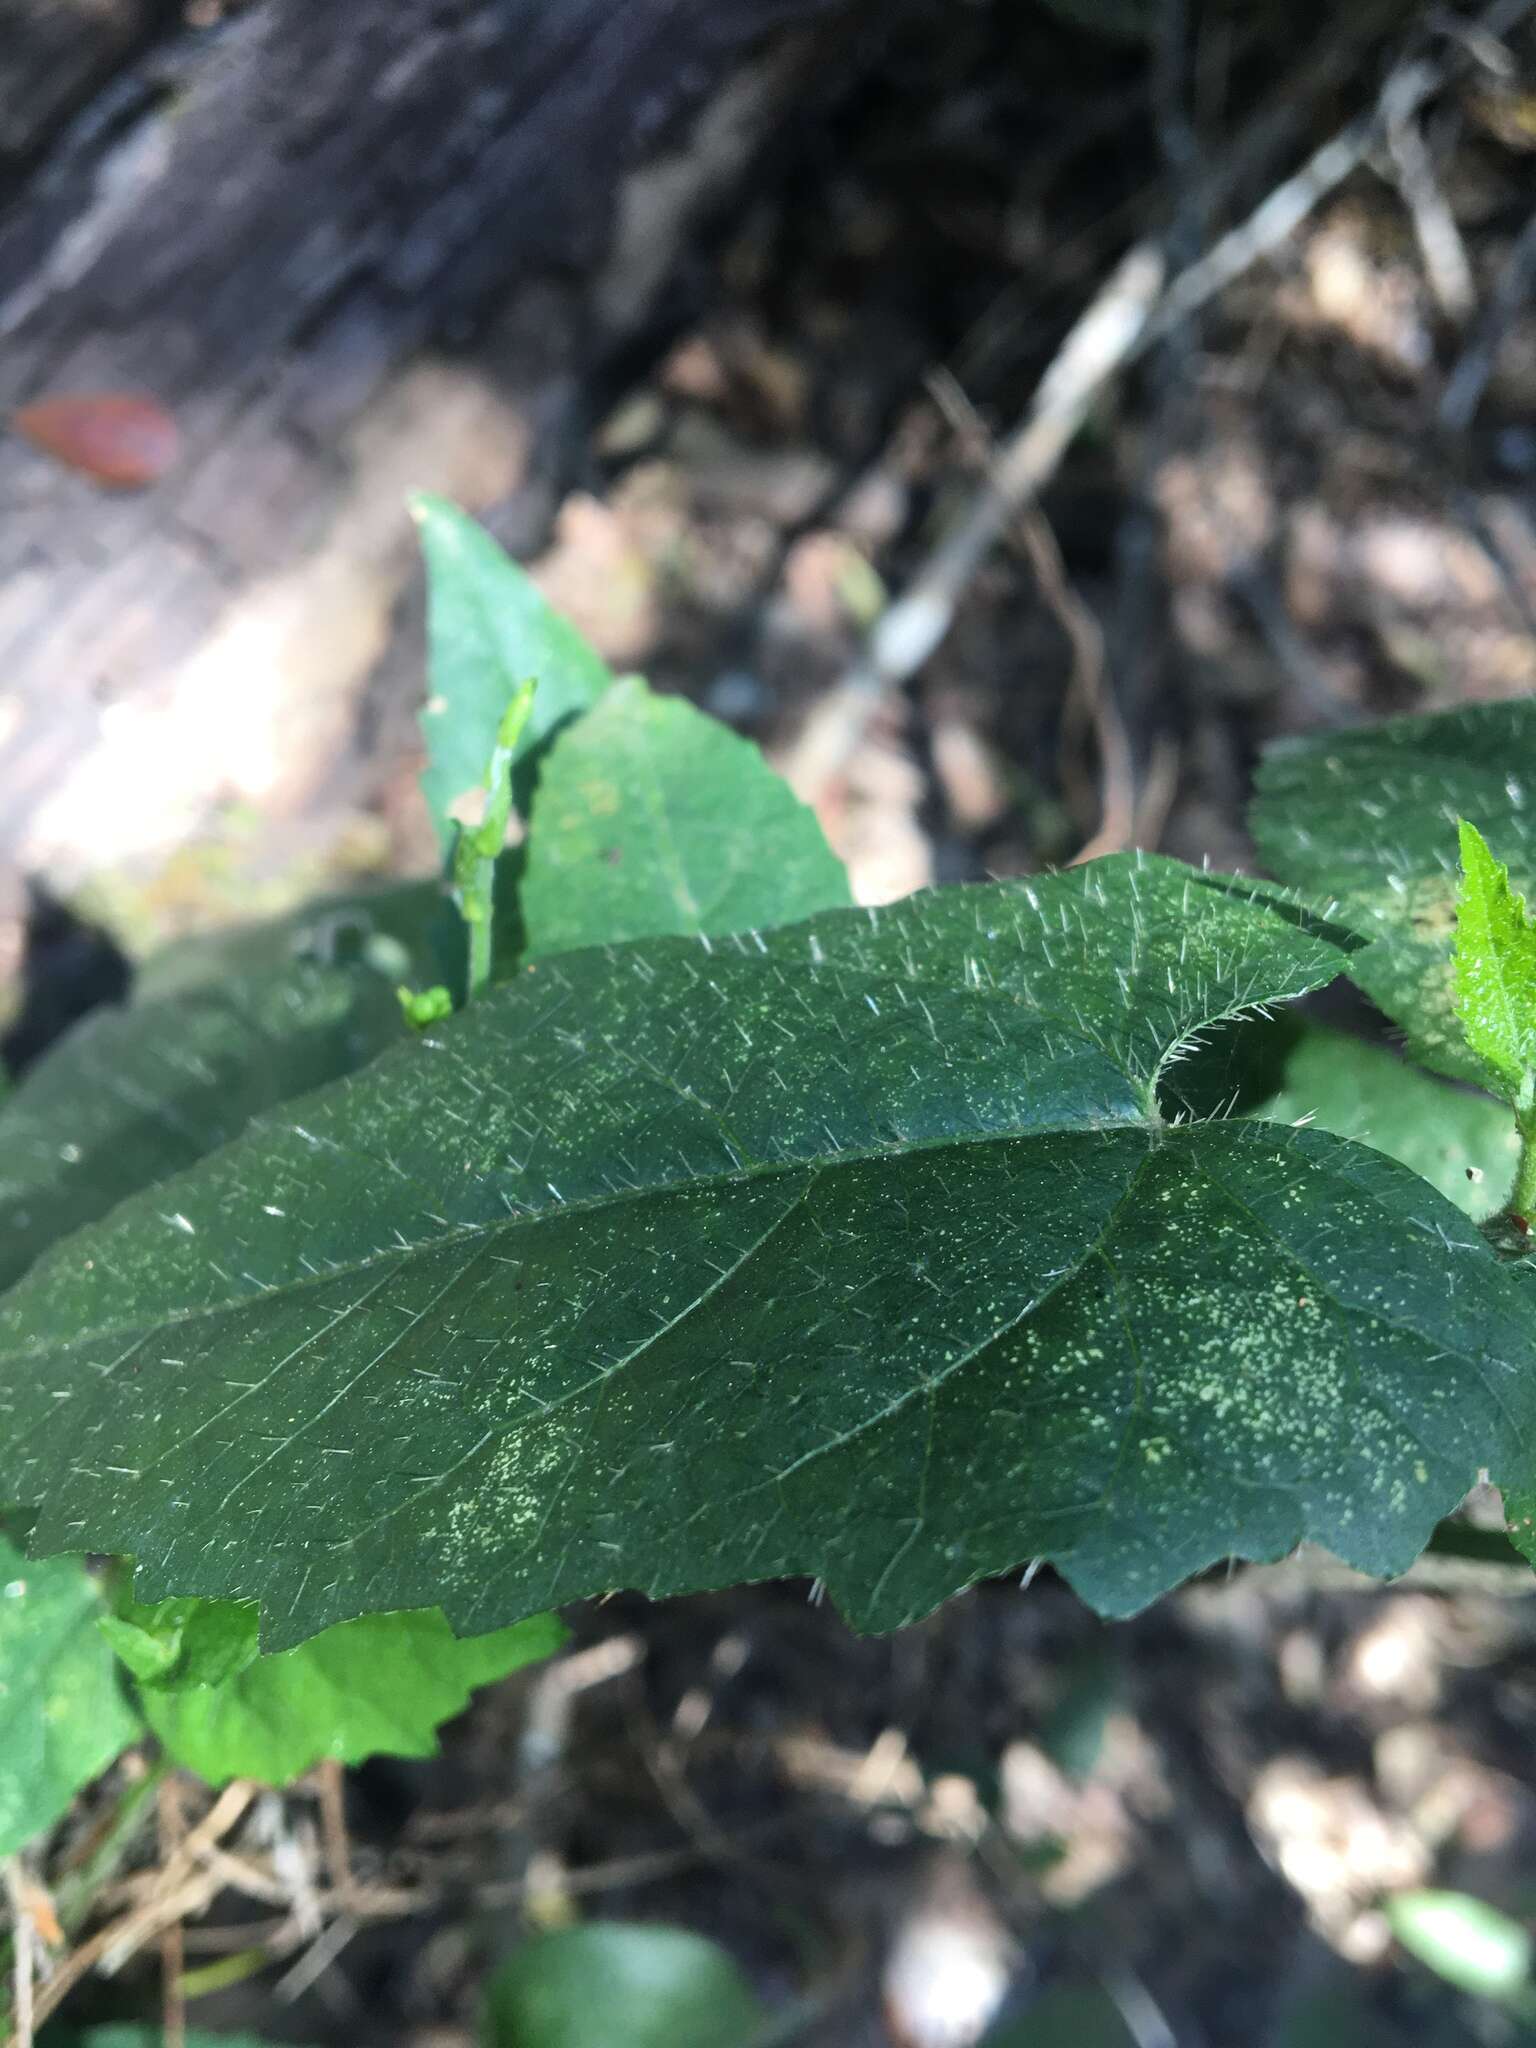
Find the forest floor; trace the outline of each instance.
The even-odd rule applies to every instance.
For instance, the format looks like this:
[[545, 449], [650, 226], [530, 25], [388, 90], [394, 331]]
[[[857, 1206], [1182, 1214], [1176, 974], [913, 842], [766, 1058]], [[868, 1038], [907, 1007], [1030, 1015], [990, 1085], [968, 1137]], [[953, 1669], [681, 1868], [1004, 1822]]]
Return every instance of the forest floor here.
[[[1459, 83], [1393, 132], [1273, 253], [1164, 338], [1096, 407], [1053, 482], [971, 581], [944, 645], [839, 754], [806, 763], [804, 722], [979, 488], [1066, 331], [1138, 233], [1162, 232], [1188, 261], [1362, 109], [1403, 40], [1401, 7], [1219, 12], [1193, 46], [1097, 34], [1039, 9], [958, 7], [894, 40], [883, 65], [682, 281], [685, 315], [652, 360], [613, 375], [537, 574], [610, 659], [693, 697], [793, 769], [867, 902], [1133, 843], [1232, 867], [1251, 859], [1242, 812], [1257, 752], [1276, 736], [1536, 689], [1536, 37], [1467, 52]], [[1404, 1886], [1460, 1887], [1529, 1918], [1536, 1900], [1536, 1580], [1444, 1565], [1382, 1590], [1311, 1559], [1202, 1580], [1132, 1623], [1100, 1624], [1052, 1576], [980, 1587], [894, 1640], [860, 1640], [803, 1584], [580, 1611], [568, 1658], [483, 1696], [430, 1764], [374, 1763], [348, 1777], [345, 1808], [359, 1907], [332, 1932], [194, 2012], [297, 2041], [467, 2048], [483, 1969], [522, 1927], [593, 1911], [683, 1923], [723, 1939], [772, 2001], [802, 2007], [805, 2048], [964, 2048], [989, 1998], [1019, 2009], [1073, 1985], [1100, 2004], [1101, 2039], [1150, 2048], [1490, 2043], [1515, 2038], [1507, 2015], [1449, 1991], [1395, 1950], [1380, 1900]], [[367, 832], [334, 850], [329, 869], [420, 869], [430, 850], [413, 789], [412, 706], [387, 704], [369, 721], [381, 792]], [[228, 839], [99, 900], [137, 943], [210, 921], [249, 893]], [[291, 1932], [292, 1914], [230, 1894], [185, 1936], [189, 1967]], [[306, 1790], [246, 1818], [252, 1857], [320, 1856], [316, 1798]], [[1083, 2006], [1063, 2026], [1092, 2048]]]

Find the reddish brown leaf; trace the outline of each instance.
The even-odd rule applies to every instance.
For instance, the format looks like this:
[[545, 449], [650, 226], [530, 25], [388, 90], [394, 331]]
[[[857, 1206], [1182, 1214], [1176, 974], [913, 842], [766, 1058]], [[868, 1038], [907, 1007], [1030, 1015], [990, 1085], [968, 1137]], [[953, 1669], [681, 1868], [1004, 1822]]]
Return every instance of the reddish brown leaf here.
[[155, 398], [139, 392], [107, 392], [64, 395], [40, 400], [13, 414], [12, 429], [57, 461], [107, 488], [130, 489], [153, 483], [173, 465], [180, 451], [180, 433], [174, 418]]

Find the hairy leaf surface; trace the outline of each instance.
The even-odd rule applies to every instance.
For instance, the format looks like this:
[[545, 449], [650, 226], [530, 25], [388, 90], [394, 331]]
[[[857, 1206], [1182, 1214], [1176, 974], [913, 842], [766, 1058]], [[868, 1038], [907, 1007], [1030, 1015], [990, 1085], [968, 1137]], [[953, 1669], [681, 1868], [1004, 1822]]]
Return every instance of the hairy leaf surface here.
[[0, 1289], [12, 1283], [54, 1240], [107, 1212], [120, 1198], [178, 1172], [237, 1135], [253, 1115], [355, 1069], [403, 1034], [391, 988], [377, 975], [299, 967], [278, 974], [235, 977], [179, 998], [99, 1011], [78, 1025], [20, 1084], [0, 1108]]
[[532, 809], [521, 905], [528, 954], [538, 956], [643, 936], [732, 932], [792, 921], [850, 902], [847, 879], [812, 813], [767, 766], [758, 748], [678, 698], [658, 697], [638, 678], [627, 678], [556, 739], [543, 765]]
[[1529, 896], [1536, 881], [1536, 700], [1526, 699], [1385, 722], [1377, 726], [1286, 743], [1269, 751], [1261, 765], [1251, 825], [1265, 861], [1283, 880], [1319, 899], [1336, 899], [1370, 944], [1349, 961], [1349, 977], [1406, 1031], [1415, 1054], [1439, 1070], [1484, 1086], [1487, 1076], [1480, 1059], [1468, 1049], [1457, 1014], [1452, 951], [1459, 874], [1458, 822], [1475, 821], [1517, 889]]
[[146, 1599], [187, 1592], [259, 1599], [271, 1648], [359, 1612], [441, 1605], [462, 1634], [623, 1584], [660, 1592], [796, 1572], [821, 1573], [858, 1624], [899, 1626], [983, 1573], [1049, 1554], [1102, 1610], [1127, 1613], [1214, 1557], [1279, 1554], [1308, 1534], [1372, 1571], [1401, 1570], [1474, 1475], [1532, 1431], [1532, 1334], [1513, 1280], [1467, 1223], [1412, 1174], [1327, 1134], [1237, 1123], [1168, 1128], [1153, 1118], [1158, 1075], [1213, 1020], [1332, 979], [1341, 955], [1308, 928], [1165, 861], [1120, 856], [1049, 880], [951, 891], [727, 941], [662, 940], [540, 962], [457, 1018], [255, 1129], [195, 1170], [60, 1248], [0, 1305], [0, 1440], [9, 1490], [41, 1508], [33, 1540], [132, 1553]]
[[595, 702], [612, 680], [609, 669], [578, 631], [548, 605], [539, 589], [482, 527], [446, 500], [423, 495], [414, 506], [429, 575], [429, 694], [421, 719], [428, 755], [421, 783], [445, 854], [454, 844], [454, 802], [480, 790], [500, 723], [514, 689], [530, 678], [539, 684], [532, 711], [519, 743], [518, 760], [530, 758], [554, 731]]
[[0, 1856], [9, 1856], [66, 1811], [76, 1791], [113, 1762], [140, 1732], [140, 1724], [121, 1689], [113, 1657], [94, 1624], [101, 1610], [100, 1592], [78, 1556], [30, 1561], [0, 1535]]
[[435, 1753], [437, 1727], [464, 1708], [474, 1690], [559, 1649], [567, 1633], [557, 1618], [544, 1614], [484, 1636], [459, 1639], [437, 1610], [373, 1615], [333, 1627], [283, 1654], [252, 1658], [218, 1683], [144, 1690], [145, 1716], [170, 1757], [215, 1785], [240, 1776], [282, 1786], [325, 1757], [352, 1764], [374, 1754], [421, 1756]]

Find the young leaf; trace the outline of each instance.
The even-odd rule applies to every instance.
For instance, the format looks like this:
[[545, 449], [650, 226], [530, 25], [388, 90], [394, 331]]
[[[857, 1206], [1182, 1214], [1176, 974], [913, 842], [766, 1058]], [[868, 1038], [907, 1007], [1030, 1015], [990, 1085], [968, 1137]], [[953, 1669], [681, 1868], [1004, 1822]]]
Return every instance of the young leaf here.
[[113, 1656], [96, 1628], [101, 1606], [99, 1591], [78, 1556], [31, 1561], [0, 1535], [0, 1857], [12, 1854], [61, 1816], [79, 1789], [105, 1769], [140, 1732], [140, 1725], [120, 1687]]
[[1487, 1096], [1458, 1088], [1415, 1069], [1390, 1051], [1322, 1026], [1309, 1023], [1298, 1036], [1285, 1061], [1280, 1090], [1252, 1114], [1283, 1125], [1309, 1121], [1313, 1126], [1365, 1144], [1412, 1169], [1470, 1218], [1483, 1218], [1502, 1203], [1512, 1182], [1521, 1147], [1510, 1110]]
[[530, 678], [513, 690], [497, 727], [482, 785], [483, 803], [480, 822], [460, 827], [454, 846], [451, 865], [452, 901], [468, 931], [469, 957], [467, 993], [472, 996], [488, 985], [492, 970], [496, 873], [511, 819], [513, 766], [535, 702], [537, 683]]
[[693, 1932], [661, 1926], [598, 1922], [533, 1937], [521, 1945], [490, 1980], [480, 2038], [484, 2048], [619, 2048], [751, 2048], [763, 2025], [764, 2012], [732, 1960], [722, 1949]]
[[191, 1599], [169, 1600], [146, 1607], [124, 1594], [117, 1602], [116, 1611], [101, 1615], [99, 1627], [116, 1654], [142, 1686], [166, 1689], [223, 1685], [234, 1677], [258, 1655], [258, 1614], [252, 1603]]
[[1536, 881], [1536, 700], [1526, 699], [1395, 720], [1358, 730], [1285, 743], [1265, 754], [1250, 822], [1262, 855], [1275, 874], [1320, 901], [1337, 899], [1345, 915], [1371, 943], [1349, 960], [1348, 975], [1406, 1032], [1415, 1055], [1438, 1070], [1483, 1087], [1488, 1079], [1481, 1059], [1468, 1048], [1456, 1010], [1452, 949], [1458, 884], [1457, 829], [1460, 818], [1476, 819], [1499, 861], [1508, 863], [1514, 887], [1529, 894]]
[[758, 749], [679, 698], [658, 697], [638, 678], [625, 678], [555, 741], [541, 769], [532, 809], [521, 905], [529, 957], [653, 935], [733, 932], [791, 921], [850, 902], [847, 881], [814, 816], [764, 762]]
[[1388, 1924], [1403, 1947], [1450, 1984], [1473, 1995], [1502, 2000], [1515, 1998], [1529, 1987], [1534, 1947], [1530, 1929], [1493, 1907], [1465, 1893], [1446, 1891], [1411, 1891], [1392, 1895], [1383, 1903]]
[[371, 1615], [331, 1628], [283, 1654], [250, 1658], [223, 1681], [202, 1686], [146, 1687], [141, 1698], [148, 1723], [170, 1757], [216, 1786], [237, 1776], [283, 1786], [325, 1757], [353, 1764], [377, 1753], [418, 1757], [435, 1753], [438, 1725], [462, 1711], [474, 1690], [559, 1649], [567, 1632], [553, 1615], [539, 1615], [492, 1634], [460, 1640], [437, 1610]]
[[421, 720], [428, 758], [421, 782], [446, 859], [453, 852], [455, 802], [481, 790], [498, 731], [515, 688], [532, 677], [539, 685], [532, 711], [517, 748], [517, 761], [527, 758], [572, 717], [594, 704], [613, 678], [606, 665], [572, 625], [551, 609], [533, 582], [477, 523], [446, 500], [422, 495], [413, 506], [428, 570], [429, 695]]
[[355, 1069], [403, 1034], [397, 1001], [388, 985], [372, 973], [296, 967], [279, 974], [229, 979], [178, 998], [98, 1011], [82, 1022], [21, 1082], [0, 1109], [0, 1288], [10, 1285], [54, 1241], [106, 1212], [125, 1196], [177, 1173], [237, 1135], [256, 1114]]
[[38, 1547], [85, 1543], [138, 1558], [141, 1594], [259, 1598], [269, 1648], [364, 1610], [441, 1605], [464, 1634], [620, 1584], [661, 1592], [792, 1573], [821, 1573], [860, 1626], [896, 1627], [984, 1573], [1045, 1554], [1104, 1612], [1126, 1613], [1219, 1556], [1277, 1556], [1308, 1535], [1375, 1573], [1402, 1570], [1475, 1475], [1536, 1427], [1536, 1340], [1518, 1281], [1462, 1218], [1394, 1164], [1322, 1133], [1222, 1122], [1170, 1129], [1153, 1118], [1159, 1075], [1212, 1022], [1331, 980], [1341, 956], [1327, 940], [1166, 860], [1119, 856], [1049, 880], [948, 891], [728, 941], [660, 940], [538, 962], [459, 1016], [291, 1110], [57, 1250], [0, 1305], [0, 1453], [11, 1493], [39, 1504]]
[[1507, 868], [1495, 861], [1477, 828], [1463, 820], [1459, 825], [1463, 878], [1458, 898], [1455, 961], [1456, 1008], [1470, 1049], [1481, 1058], [1501, 1092], [1518, 1112], [1529, 1113], [1536, 1088], [1536, 927], [1522, 899], [1510, 889]]

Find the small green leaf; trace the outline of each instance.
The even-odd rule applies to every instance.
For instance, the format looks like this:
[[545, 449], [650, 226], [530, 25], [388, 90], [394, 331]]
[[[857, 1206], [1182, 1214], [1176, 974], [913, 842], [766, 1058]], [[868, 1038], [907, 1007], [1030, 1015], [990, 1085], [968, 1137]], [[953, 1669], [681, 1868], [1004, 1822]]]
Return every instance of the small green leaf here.
[[328, 1629], [293, 1650], [248, 1661], [221, 1683], [173, 1690], [145, 1689], [145, 1716], [169, 1756], [215, 1785], [237, 1776], [282, 1786], [325, 1757], [352, 1764], [377, 1753], [420, 1757], [434, 1753], [437, 1726], [463, 1709], [474, 1690], [560, 1648], [566, 1632], [555, 1616], [541, 1615], [494, 1634], [458, 1639], [437, 1609], [372, 1615]]
[[497, 1970], [488, 1987], [481, 2036], [483, 2048], [646, 2048], [749, 2048], [763, 2026], [764, 2012], [732, 1960], [716, 1945], [689, 1931], [667, 1927], [599, 1922], [538, 1936], [526, 1942]]
[[544, 762], [530, 812], [528, 852], [521, 899], [528, 958], [659, 934], [722, 934], [790, 922], [850, 902], [847, 880], [812, 813], [766, 765], [759, 750], [678, 697], [658, 697], [637, 677], [620, 680], [595, 707], [556, 739]]
[[429, 576], [429, 690], [421, 722], [428, 756], [421, 782], [446, 860], [452, 853], [455, 834], [454, 805], [480, 790], [513, 691], [529, 677], [538, 681], [538, 696], [515, 753], [519, 762], [529, 757], [561, 726], [595, 702], [613, 679], [605, 663], [569, 623], [551, 608], [531, 580], [477, 523], [446, 500], [422, 495], [413, 504]]
[[293, 965], [280, 973], [233, 978], [160, 1001], [98, 1011], [79, 1024], [28, 1074], [0, 1110], [0, 1289], [12, 1284], [53, 1241], [106, 1213], [120, 1199], [182, 1170], [237, 1135], [257, 1113], [356, 1068], [403, 1034], [395, 999], [386, 983], [368, 973]]
[[981, 2048], [1135, 2048], [1134, 2039], [1112, 1997], [1100, 1986], [1061, 1983], [1048, 1989], [1022, 2014], [999, 2024], [985, 2035]]
[[449, 988], [439, 984], [418, 992], [402, 985], [396, 991], [404, 1020], [414, 1030], [423, 1030], [453, 1014], [454, 1004]]
[[121, 1591], [114, 1611], [101, 1616], [99, 1626], [117, 1655], [141, 1685], [169, 1689], [225, 1684], [258, 1655], [258, 1612], [252, 1603], [176, 1599], [145, 1606]]
[[1533, 1947], [1530, 1930], [1484, 1902], [1461, 1892], [1426, 1890], [1393, 1894], [1383, 1905], [1392, 1932], [1405, 1949], [1450, 1984], [1473, 1995], [1506, 2001], [1521, 1994], [1530, 1983]]
[[1469, 1217], [1483, 1218], [1503, 1202], [1513, 1180], [1521, 1146], [1513, 1118], [1506, 1105], [1427, 1075], [1388, 1050], [1310, 1022], [1296, 1036], [1282, 1067], [1279, 1091], [1251, 1113], [1270, 1122], [1311, 1125], [1372, 1147], [1412, 1169]]
[[99, 1589], [77, 1556], [32, 1562], [0, 1535], [0, 1856], [11, 1855], [66, 1811], [76, 1791], [109, 1766], [140, 1733], [140, 1725], [122, 1691], [114, 1660], [96, 1625], [102, 1607]]
[[1370, 943], [1348, 961], [1348, 976], [1405, 1030], [1416, 1058], [1441, 1071], [1483, 1087], [1488, 1079], [1481, 1058], [1468, 1048], [1457, 1012], [1452, 950], [1459, 875], [1457, 833], [1460, 818], [1476, 819], [1498, 860], [1507, 863], [1516, 888], [1529, 894], [1536, 882], [1536, 700], [1528, 697], [1282, 743], [1264, 756], [1250, 822], [1261, 853], [1272, 871], [1319, 902], [1334, 902]]
[[1456, 1006], [1470, 1049], [1482, 1059], [1503, 1095], [1519, 1113], [1529, 1112], [1536, 1089], [1536, 926], [1522, 898], [1510, 888], [1507, 867], [1495, 861], [1477, 827], [1462, 820], [1459, 839], [1464, 879], [1458, 896], [1455, 954]]

